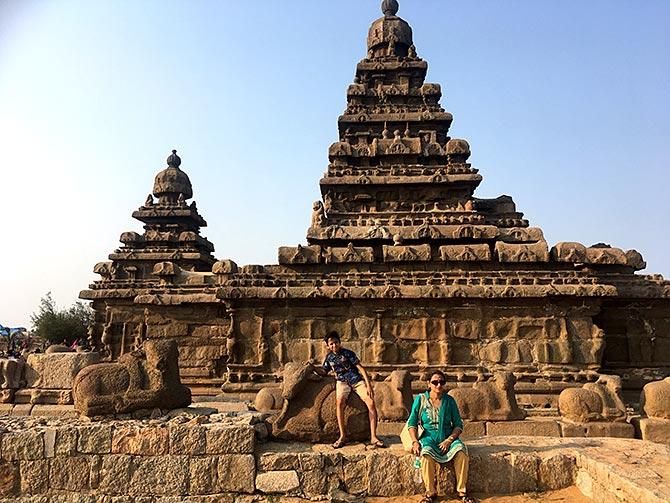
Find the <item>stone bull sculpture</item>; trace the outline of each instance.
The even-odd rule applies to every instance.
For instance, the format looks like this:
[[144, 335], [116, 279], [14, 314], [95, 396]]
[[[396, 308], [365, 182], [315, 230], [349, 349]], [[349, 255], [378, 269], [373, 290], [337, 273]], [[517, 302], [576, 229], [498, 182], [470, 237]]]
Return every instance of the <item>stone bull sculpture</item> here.
[[462, 417], [474, 421], [498, 421], [521, 420], [526, 417], [526, 412], [518, 406], [514, 392], [515, 376], [510, 372], [496, 372], [488, 381], [475, 383], [472, 387], [451, 389], [448, 393], [456, 400]]
[[[413, 399], [411, 387], [411, 374], [404, 370], [395, 370], [384, 381], [373, 383], [379, 421], [402, 421], [406, 420], [411, 409]], [[254, 405], [257, 410], [263, 412], [280, 411], [284, 403], [281, 387], [267, 387], [260, 390], [255, 397]]]
[[141, 349], [122, 355], [116, 363], [104, 363], [91, 365], [81, 370], [75, 378], [73, 387], [74, 408], [82, 414], [88, 416], [128, 413], [142, 409], [171, 409], [189, 406], [191, 402], [190, 389], [182, 385], [179, 378], [177, 345], [174, 341], [164, 340], [155, 341], [149, 340], [144, 343]]
[[588, 383], [579, 388], [569, 388], [562, 391], [559, 396], [558, 407], [562, 419], [575, 423], [581, 423], [601, 421], [618, 421], [622, 422], [626, 420], [626, 410], [621, 395], [622, 382], [620, 376], [603, 375], [594, 383]]
[[[281, 411], [272, 422], [272, 435], [279, 439], [315, 442], [327, 442], [335, 440], [339, 435], [336, 414], [335, 379], [331, 377], [317, 378], [313, 373], [311, 365], [292, 362], [285, 365], [283, 373], [282, 393], [283, 403]], [[345, 423], [349, 440], [359, 440], [369, 438], [369, 422], [366, 406], [356, 394], [352, 393], [345, 409]]]
[[670, 377], [666, 377], [665, 379], [658, 381], [651, 382], [645, 385], [641, 393], [640, 406], [648, 417], [653, 418], [670, 420]]

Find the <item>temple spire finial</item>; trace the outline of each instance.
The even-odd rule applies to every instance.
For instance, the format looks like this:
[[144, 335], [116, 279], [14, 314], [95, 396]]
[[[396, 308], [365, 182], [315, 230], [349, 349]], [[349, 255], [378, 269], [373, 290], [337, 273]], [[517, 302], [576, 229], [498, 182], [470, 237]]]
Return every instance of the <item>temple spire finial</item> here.
[[399, 7], [398, 0], [382, 0], [382, 10], [383, 14], [387, 17], [395, 16], [397, 14]]
[[180, 164], [181, 164], [181, 160], [179, 156], [177, 156], [177, 150], [172, 149], [172, 155], [168, 156], [167, 162], [168, 166], [173, 167], [179, 168]]

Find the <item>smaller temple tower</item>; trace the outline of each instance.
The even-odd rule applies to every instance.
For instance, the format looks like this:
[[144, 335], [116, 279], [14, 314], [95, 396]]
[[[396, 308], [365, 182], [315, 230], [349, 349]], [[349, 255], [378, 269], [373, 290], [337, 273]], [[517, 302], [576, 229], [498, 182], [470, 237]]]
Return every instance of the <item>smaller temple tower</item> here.
[[144, 204], [132, 214], [134, 218], [144, 223], [144, 233], [128, 232], [122, 233], [120, 240], [123, 246], [108, 256], [111, 261], [98, 264], [97, 269], [109, 268], [109, 279], [133, 281], [139, 279], [148, 279], [153, 273], [155, 265], [168, 260], [186, 271], [209, 272], [216, 260], [212, 254], [214, 247], [212, 243], [200, 235], [200, 228], [208, 225], [198, 212], [195, 201], [187, 203], [193, 196], [192, 186], [186, 173], [180, 169], [181, 160], [174, 149], [167, 159], [167, 167], [156, 175], [153, 187], [153, 194], [149, 194]]

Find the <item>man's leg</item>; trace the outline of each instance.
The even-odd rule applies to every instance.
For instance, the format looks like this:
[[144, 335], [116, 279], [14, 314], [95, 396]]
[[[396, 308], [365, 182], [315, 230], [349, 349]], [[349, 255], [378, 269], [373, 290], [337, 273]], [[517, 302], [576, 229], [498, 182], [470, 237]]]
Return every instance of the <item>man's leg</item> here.
[[374, 444], [381, 441], [376, 434], [378, 416], [374, 400], [368, 395], [367, 387], [363, 382], [357, 384], [354, 389], [361, 398], [368, 408], [369, 416], [370, 431], [371, 443]]
[[453, 458], [456, 483], [456, 490], [460, 498], [467, 493], [466, 487], [468, 478], [469, 460], [468, 455], [462, 451], [458, 451]]
[[346, 434], [344, 416], [344, 412], [351, 387], [346, 383], [338, 381], [336, 384], [336, 414], [339, 432], [340, 435], [337, 443], [343, 443], [346, 439]]
[[422, 477], [425, 487], [427, 496], [433, 497], [437, 495], [437, 490], [436, 477], [438, 466], [438, 464], [432, 457], [425, 455], [421, 457], [421, 469]]

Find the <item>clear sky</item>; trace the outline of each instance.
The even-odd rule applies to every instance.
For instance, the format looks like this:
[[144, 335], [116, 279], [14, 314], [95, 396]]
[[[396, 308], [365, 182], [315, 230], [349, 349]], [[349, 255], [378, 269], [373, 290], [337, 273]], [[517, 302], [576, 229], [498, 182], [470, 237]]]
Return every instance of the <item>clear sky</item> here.
[[[336, 119], [344, 111], [346, 87], [352, 82], [356, 63], [364, 56], [368, 26], [381, 15], [378, 0], [178, 0], [0, 0], [0, 180], [2, 185], [0, 267], [0, 325], [27, 326], [41, 296], [50, 290], [60, 306], [69, 306], [94, 278], [92, 267], [119, 246], [120, 233], [142, 228], [130, 215], [146, 198], [171, 149], [176, 147], [191, 180], [199, 210], [210, 225], [201, 232], [215, 244], [217, 258], [231, 258], [239, 264], [276, 263], [278, 246], [304, 243], [313, 201], [319, 197], [318, 181], [327, 165], [327, 147], [337, 139]], [[670, 1], [568, 0], [555, 1], [519, 0], [400, 0], [400, 14], [413, 28], [418, 54], [429, 62], [428, 81], [442, 84], [444, 107], [455, 115], [451, 135], [469, 140], [473, 153], [471, 161], [485, 177], [476, 196], [511, 195], [532, 225], [542, 227], [550, 246], [560, 241], [604, 242], [626, 249], [637, 248], [649, 262], [645, 273], [670, 274], [667, 214], [670, 144]]]

